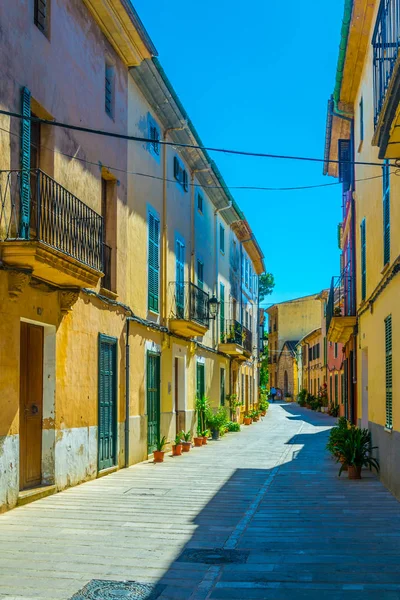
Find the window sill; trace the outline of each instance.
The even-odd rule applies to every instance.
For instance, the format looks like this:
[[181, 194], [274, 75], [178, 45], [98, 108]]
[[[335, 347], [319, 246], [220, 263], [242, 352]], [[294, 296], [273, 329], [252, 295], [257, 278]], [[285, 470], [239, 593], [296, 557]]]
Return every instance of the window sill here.
[[153, 316], [157, 318], [160, 316], [160, 312], [153, 309], [148, 308], [148, 314]]
[[118, 298], [118, 294], [106, 288], [101, 287], [100, 290], [100, 294], [109, 298], [115, 300]]

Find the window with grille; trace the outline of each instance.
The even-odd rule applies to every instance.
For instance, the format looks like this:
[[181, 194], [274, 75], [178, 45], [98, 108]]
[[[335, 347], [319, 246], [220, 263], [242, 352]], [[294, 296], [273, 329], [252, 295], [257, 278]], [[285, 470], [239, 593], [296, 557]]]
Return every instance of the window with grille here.
[[34, 23], [47, 37], [49, 33], [49, 27], [50, 5], [50, 0], [34, 0]]
[[393, 428], [393, 419], [392, 402], [393, 398], [392, 385], [393, 378], [392, 371], [392, 317], [390, 314], [385, 320], [385, 352], [386, 384], [386, 428], [391, 429]]
[[388, 160], [385, 160], [383, 167], [383, 236], [383, 243], [384, 265], [388, 264], [390, 261], [390, 243], [391, 245], [390, 234], [390, 168]]
[[361, 297], [364, 301], [366, 297], [366, 222], [364, 218], [360, 225], [361, 233], [360, 231], [361, 237]]
[[114, 67], [106, 62], [105, 69], [105, 111], [112, 119], [114, 115]]
[[148, 309], [155, 312], [159, 313], [159, 245], [160, 223], [159, 219], [151, 213], [149, 213], [148, 220]]
[[188, 179], [188, 174], [180, 160], [177, 156], [174, 156], [174, 177], [181, 186], [187, 192], [189, 188]]

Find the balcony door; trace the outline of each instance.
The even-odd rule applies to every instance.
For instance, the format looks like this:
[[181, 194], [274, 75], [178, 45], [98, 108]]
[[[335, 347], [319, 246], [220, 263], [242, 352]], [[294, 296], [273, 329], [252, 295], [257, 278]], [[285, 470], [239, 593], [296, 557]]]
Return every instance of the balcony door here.
[[37, 325], [21, 322], [20, 337], [20, 430], [19, 434], [20, 448], [20, 490], [40, 486], [42, 479], [42, 471], [41, 467], [42, 455], [42, 428], [43, 406], [43, 327]]

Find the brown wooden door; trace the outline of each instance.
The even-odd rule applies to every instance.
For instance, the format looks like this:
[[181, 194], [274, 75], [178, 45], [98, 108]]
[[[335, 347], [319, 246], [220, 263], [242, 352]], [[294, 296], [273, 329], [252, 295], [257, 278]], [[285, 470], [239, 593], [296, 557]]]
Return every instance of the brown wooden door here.
[[43, 327], [22, 322], [21, 327], [20, 382], [20, 489], [30, 488], [41, 484], [42, 427], [43, 405]]

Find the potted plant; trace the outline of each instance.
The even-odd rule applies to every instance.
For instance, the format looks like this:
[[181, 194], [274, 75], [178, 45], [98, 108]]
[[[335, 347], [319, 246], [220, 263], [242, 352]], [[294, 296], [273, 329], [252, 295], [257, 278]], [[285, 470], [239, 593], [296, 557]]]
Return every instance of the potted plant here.
[[154, 462], [156, 463], [160, 463], [164, 461], [164, 456], [165, 452], [164, 449], [167, 443], [166, 437], [164, 435], [162, 438], [158, 438], [156, 445], [156, 450], [154, 450], [153, 454]]
[[220, 407], [215, 414], [210, 410], [209, 410], [207, 418], [207, 423], [211, 431], [213, 440], [218, 440], [220, 436], [221, 427], [222, 429], [226, 425], [227, 421], [227, 417], [225, 408]]
[[181, 434], [178, 434], [176, 437], [172, 446], [172, 455], [175, 456], [180, 456], [182, 453], [183, 446], [182, 445], [181, 438]]
[[197, 424], [197, 431], [200, 436], [202, 432], [206, 431], [207, 427], [207, 417], [210, 411], [209, 400], [204, 394], [202, 397], [196, 397], [196, 402]]
[[182, 447], [183, 452], [189, 452], [191, 448], [192, 444], [191, 440], [192, 436], [192, 434], [190, 430], [189, 431], [185, 433], [183, 430], [180, 435], [181, 437], [182, 443], [183, 449]]
[[203, 438], [199, 433], [199, 435], [193, 438], [195, 448], [196, 447], [201, 447], [203, 444]]
[[251, 413], [251, 417], [254, 422], [258, 422], [259, 420], [260, 414], [258, 410], [254, 409]]
[[268, 401], [263, 397], [260, 400], [259, 404], [259, 408], [261, 416], [265, 417], [269, 406], [269, 405]]
[[231, 419], [233, 420], [237, 420], [238, 412], [237, 410], [241, 403], [238, 399], [236, 394], [231, 394], [226, 396], [227, 401], [228, 401], [231, 413]]
[[347, 464], [348, 470], [348, 479], [361, 479], [361, 471], [362, 467], [374, 468], [379, 473], [379, 464], [376, 458], [372, 457], [372, 452], [377, 447], [372, 447], [371, 434], [368, 429], [363, 429], [353, 426], [347, 432], [347, 433], [337, 446], [337, 451], [344, 460], [339, 471], [339, 477], [344, 469], [344, 464]]
[[303, 407], [306, 405], [307, 397], [307, 390], [305, 389], [303, 389], [299, 392], [297, 400], [299, 406]]
[[247, 413], [244, 416], [244, 425], [247, 426], [252, 424], [252, 419], [251, 414]]
[[228, 432], [238, 432], [241, 430], [240, 425], [240, 424], [236, 422], [231, 421], [229, 422], [228, 422], [226, 427]]
[[203, 431], [200, 434], [202, 438], [202, 442], [204, 446], [205, 444], [206, 446], [209, 435], [209, 430], [207, 429]]
[[345, 458], [341, 454], [338, 448], [343, 442], [346, 437], [351, 426], [345, 417], [339, 419], [337, 424], [331, 429], [328, 441], [326, 448], [338, 462], [341, 462], [343, 466], [343, 470], [347, 470], [347, 464]]

